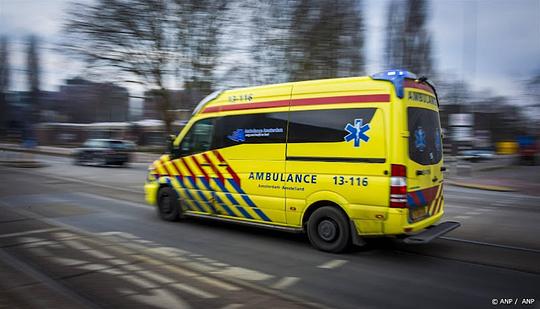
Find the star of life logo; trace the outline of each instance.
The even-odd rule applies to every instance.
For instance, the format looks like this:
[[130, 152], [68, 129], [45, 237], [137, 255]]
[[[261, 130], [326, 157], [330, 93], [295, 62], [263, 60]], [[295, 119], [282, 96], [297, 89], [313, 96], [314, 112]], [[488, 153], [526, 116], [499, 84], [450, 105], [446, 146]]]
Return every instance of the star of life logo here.
[[354, 147], [360, 147], [361, 141], [368, 142], [370, 137], [365, 134], [370, 128], [369, 123], [363, 124], [363, 119], [355, 119], [354, 124], [348, 123], [344, 128], [349, 134], [344, 137], [344, 140], [347, 142], [353, 141]]
[[419, 151], [423, 152], [426, 147], [426, 136], [424, 130], [420, 127], [417, 130], [416, 129], [414, 134], [415, 138], [415, 146]]

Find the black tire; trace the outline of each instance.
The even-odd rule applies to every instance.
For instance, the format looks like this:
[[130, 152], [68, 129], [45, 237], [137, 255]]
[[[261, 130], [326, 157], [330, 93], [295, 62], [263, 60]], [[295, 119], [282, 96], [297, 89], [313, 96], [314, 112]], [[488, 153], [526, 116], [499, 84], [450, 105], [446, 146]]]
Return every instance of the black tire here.
[[329, 206], [324, 206], [314, 211], [307, 223], [307, 235], [312, 245], [319, 250], [324, 251], [337, 253], [345, 251], [350, 245], [351, 238], [349, 221], [346, 215], [337, 208]]
[[181, 207], [179, 199], [177, 194], [175, 190], [170, 187], [163, 187], [159, 189], [157, 199], [157, 210], [160, 218], [166, 221], [178, 221], [181, 216]]

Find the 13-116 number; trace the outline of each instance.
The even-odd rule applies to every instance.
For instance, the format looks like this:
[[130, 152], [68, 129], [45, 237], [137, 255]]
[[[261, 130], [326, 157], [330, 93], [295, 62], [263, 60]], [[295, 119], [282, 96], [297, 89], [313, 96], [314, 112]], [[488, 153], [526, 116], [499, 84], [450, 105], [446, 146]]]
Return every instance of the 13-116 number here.
[[366, 177], [356, 177], [334, 176], [333, 178], [335, 186], [336, 185], [342, 185], [347, 184], [361, 186], [367, 186], [368, 184], [368, 178]]

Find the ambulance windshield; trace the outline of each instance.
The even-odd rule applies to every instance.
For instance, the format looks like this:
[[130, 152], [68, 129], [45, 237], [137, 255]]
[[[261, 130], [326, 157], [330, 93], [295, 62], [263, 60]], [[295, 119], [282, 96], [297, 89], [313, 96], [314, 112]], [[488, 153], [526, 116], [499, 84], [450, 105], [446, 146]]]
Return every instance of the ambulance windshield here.
[[409, 156], [411, 160], [423, 165], [429, 165], [438, 163], [442, 157], [442, 143], [439, 116], [437, 112], [429, 109], [413, 107], [408, 107], [408, 114], [409, 146]]

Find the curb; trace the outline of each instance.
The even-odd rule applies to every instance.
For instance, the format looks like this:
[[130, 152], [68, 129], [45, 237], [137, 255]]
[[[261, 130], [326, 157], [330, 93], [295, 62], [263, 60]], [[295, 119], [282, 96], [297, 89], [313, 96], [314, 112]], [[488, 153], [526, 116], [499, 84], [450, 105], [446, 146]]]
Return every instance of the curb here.
[[[30, 149], [15, 148], [7, 147], [0, 147], [0, 151], [7, 151], [27, 153], [38, 154], [53, 156], [67, 157], [68, 158], [73, 157], [72, 150], [68, 153], [63, 153], [51, 151], [44, 150]], [[139, 152], [139, 154], [151, 156], [151, 158], [146, 158], [134, 159], [133, 163], [147, 163], [149, 164], [160, 157], [161, 154]], [[137, 151], [134, 155], [134, 157], [137, 157]]]
[[508, 167], [512, 165], [500, 165], [498, 166], [491, 166], [480, 168], [476, 171], [489, 171], [494, 170], [507, 168]]
[[40, 154], [56, 156], [68, 157], [72, 156], [71, 152], [67, 153], [62, 153], [51, 151], [42, 150], [30, 149], [13, 148], [9, 147], [0, 147], [0, 150], [7, 151], [20, 152], [27, 153]]
[[10, 161], [0, 160], [0, 166], [14, 167], [17, 168], [38, 168], [47, 166], [48, 165], [44, 163], [39, 161], [31, 160], [18, 160]]
[[474, 183], [464, 182], [459, 181], [445, 180], [445, 184], [447, 184], [455, 186], [469, 188], [474, 189], [491, 191], [506, 192], [516, 192], [519, 191], [513, 188], [503, 186], [487, 185]]

